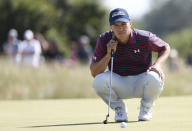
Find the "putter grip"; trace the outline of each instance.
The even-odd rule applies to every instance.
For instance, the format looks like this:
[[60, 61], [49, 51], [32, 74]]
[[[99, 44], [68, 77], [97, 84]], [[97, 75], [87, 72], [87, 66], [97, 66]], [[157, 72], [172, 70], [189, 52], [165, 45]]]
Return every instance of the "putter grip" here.
[[111, 53], [111, 57], [115, 56], [114, 55], [114, 50], [112, 48]]
[[[116, 41], [117, 39], [115, 35], [114, 34], [113, 32], [112, 35], [112, 39]], [[114, 50], [112, 48], [111, 53], [111, 57], [115, 56], [114, 55]]]

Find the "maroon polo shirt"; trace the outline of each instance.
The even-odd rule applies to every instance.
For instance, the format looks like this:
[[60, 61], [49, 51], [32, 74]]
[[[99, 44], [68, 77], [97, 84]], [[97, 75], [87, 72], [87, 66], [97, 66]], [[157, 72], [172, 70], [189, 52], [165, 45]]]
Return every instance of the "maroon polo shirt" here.
[[[152, 64], [152, 51], [156, 52], [160, 52], [166, 49], [166, 47], [168, 44], [155, 35], [150, 32], [142, 30], [134, 29], [131, 30], [131, 31], [129, 40], [127, 44], [118, 43], [116, 51], [114, 55], [114, 59], [113, 72], [114, 72], [122, 76], [135, 75], [145, 72]], [[112, 31], [108, 31], [100, 35], [98, 40], [92, 61], [94, 63], [99, 61], [106, 55], [107, 51], [107, 44], [112, 38]], [[110, 66], [111, 62], [109, 62], [108, 66], [110, 71]]]

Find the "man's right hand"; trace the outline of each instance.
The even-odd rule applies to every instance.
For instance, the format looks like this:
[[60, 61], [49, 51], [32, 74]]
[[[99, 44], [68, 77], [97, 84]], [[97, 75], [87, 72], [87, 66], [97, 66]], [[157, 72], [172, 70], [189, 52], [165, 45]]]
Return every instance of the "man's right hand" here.
[[113, 49], [115, 53], [116, 49], [117, 46], [118, 42], [118, 41], [111, 39], [113, 40], [110, 40], [107, 44], [107, 55], [110, 56], [111, 54], [111, 50]]
[[111, 50], [113, 49], [115, 53], [116, 49], [117, 46], [118, 42], [119, 41], [114, 40], [110, 40], [107, 44], [107, 54], [98, 62], [93, 63], [93, 62], [91, 63], [90, 68], [92, 76], [94, 77], [99, 74], [105, 71], [105, 69], [106, 69], [111, 58]]

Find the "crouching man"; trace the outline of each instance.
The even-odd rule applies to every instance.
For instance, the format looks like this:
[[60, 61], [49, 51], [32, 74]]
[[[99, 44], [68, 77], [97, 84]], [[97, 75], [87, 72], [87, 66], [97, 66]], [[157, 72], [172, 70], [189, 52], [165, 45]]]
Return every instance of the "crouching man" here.
[[[154, 102], [160, 95], [163, 89], [164, 81], [164, 75], [162, 69], [163, 64], [169, 55], [170, 49], [169, 45], [151, 32], [131, 28], [132, 23], [126, 10], [121, 8], [117, 8], [110, 12], [109, 21], [111, 29], [104, 33], [99, 36], [94, 54], [90, 68], [92, 75], [94, 78], [93, 87], [97, 94], [103, 99], [106, 104], [108, 104], [108, 93], [110, 82], [111, 50], [114, 50], [114, 54], [113, 71], [112, 78], [111, 103], [111, 107], [115, 112], [115, 122], [127, 122], [128, 120], [126, 107], [122, 99], [141, 98], [140, 112], [138, 118], [139, 121], [147, 121], [152, 119], [152, 109]], [[158, 56], [152, 64], [152, 52], [157, 52]], [[109, 71], [104, 72], [108, 66]], [[114, 35], [117, 39], [112, 39]]]

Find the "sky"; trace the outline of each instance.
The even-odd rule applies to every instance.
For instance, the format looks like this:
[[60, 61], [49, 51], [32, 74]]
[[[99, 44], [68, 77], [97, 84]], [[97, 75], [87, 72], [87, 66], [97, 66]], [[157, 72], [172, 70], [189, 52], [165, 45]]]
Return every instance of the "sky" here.
[[122, 8], [123, 8], [127, 10], [129, 15], [130, 15], [131, 19], [137, 19], [141, 18], [144, 14], [148, 12], [150, 8], [150, 0], [105, 0], [105, 6], [109, 8], [110, 9], [119, 8], [117, 7]]

